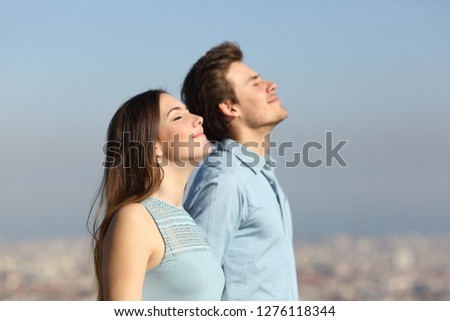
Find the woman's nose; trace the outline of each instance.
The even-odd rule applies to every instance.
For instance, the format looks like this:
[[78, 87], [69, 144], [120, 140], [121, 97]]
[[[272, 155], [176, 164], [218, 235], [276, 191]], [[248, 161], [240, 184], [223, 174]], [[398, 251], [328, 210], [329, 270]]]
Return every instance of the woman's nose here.
[[193, 114], [194, 118], [193, 125], [194, 123], [194, 127], [198, 125], [202, 125], [203, 123], [203, 117], [202, 117], [198, 115]]

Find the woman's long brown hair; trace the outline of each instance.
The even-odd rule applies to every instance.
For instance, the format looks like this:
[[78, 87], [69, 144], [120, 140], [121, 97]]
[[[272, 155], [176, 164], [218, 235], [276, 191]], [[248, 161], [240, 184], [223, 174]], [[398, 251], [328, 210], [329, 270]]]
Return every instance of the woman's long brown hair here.
[[157, 140], [159, 127], [159, 107], [160, 95], [166, 92], [160, 90], [150, 90], [133, 97], [124, 103], [115, 113], [109, 125], [107, 133], [107, 141], [104, 146], [105, 160], [103, 164], [104, 169], [102, 181], [88, 217], [88, 223], [95, 208], [95, 213], [92, 224], [92, 240], [93, 254], [98, 291], [97, 300], [104, 300], [102, 267], [103, 251], [103, 243], [106, 232], [114, 215], [119, 208], [130, 203], [140, 202], [152, 194], [159, 186], [163, 178], [163, 171], [158, 165], [154, 151], [154, 144]]

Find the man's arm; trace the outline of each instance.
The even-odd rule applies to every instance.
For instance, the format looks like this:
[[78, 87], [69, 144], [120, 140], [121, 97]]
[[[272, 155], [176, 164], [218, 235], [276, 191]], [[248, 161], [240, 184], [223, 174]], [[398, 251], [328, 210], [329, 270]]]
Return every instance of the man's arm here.
[[237, 179], [231, 173], [222, 173], [212, 179], [204, 178], [199, 182], [195, 180], [188, 193], [184, 206], [186, 210], [194, 219], [206, 238], [208, 244], [218, 259], [221, 266], [224, 262], [224, 258], [228, 247], [245, 215], [244, 210], [244, 198], [242, 194], [242, 190]]

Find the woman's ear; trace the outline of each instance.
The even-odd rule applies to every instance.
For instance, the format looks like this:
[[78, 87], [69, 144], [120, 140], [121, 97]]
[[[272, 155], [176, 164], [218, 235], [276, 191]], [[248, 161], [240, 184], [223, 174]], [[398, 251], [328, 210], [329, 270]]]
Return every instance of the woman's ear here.
[[158, 164], [159, 162], [159, 161], [163, 156], [162, 147], [160, 142], [158, 141], [156, 141], [155, 146], [155, 157]]
[[232, 103], [232, 102], [228, 100], [221, 103], [219, 103], [218, 107], [221, 112], [226, 116], [231, 118], [235, 118], [239, 116], [239, 110], [235, 107], [237, 107], [236, 104]]

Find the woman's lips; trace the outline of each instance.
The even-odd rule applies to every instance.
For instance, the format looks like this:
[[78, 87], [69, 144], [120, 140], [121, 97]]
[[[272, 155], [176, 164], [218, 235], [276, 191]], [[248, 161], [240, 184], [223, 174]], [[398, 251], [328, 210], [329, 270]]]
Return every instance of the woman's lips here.
[[196, 134], [192, 137], [194, 138], [201, 137], [199, 136], [204, 136], [204, 134], [205, 133], [201, 132]]

